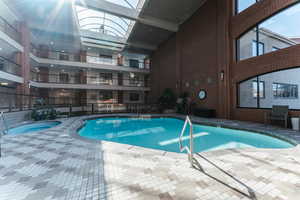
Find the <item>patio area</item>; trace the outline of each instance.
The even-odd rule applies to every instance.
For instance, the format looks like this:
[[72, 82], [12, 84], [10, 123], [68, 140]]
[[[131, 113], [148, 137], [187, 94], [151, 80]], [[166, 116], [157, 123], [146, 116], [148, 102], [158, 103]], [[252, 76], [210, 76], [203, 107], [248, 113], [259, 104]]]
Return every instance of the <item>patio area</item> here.
[[[62, 124], [49, 130], [20, 135], [4, 135], [2, 143], [2, 157], [0, 161], [0, 199], [5, 200], [62, 199], [66, 200], [91, 199], [144, 199], [160, 199], [164, 200], [175, 199], [227, 200], [244, 199], [279, 200], [297, 200], [300, 195], [300, 146], [289, 149], [232, 149], [201, 153], [204, 159], [197, 155], [195, 156], [204, 171], [191, 168], [186, 155], [103, 141], [90, 141], [76, 136], [76, 131], [82, 124], [84, 117], [76, 117], [62, 120]], [[241, 124], [259, 130], [265, 129], [271, 132], [274, 128], [242, 122], [222, 121], [223, 125], [240, 127]], [[296, 132], [289, 131], [294, 140], [300, 141], [299, 136]], [[277, 129], [278, 134], [286, 131]], [[216, 121], [207, 121], [206, 123], [216, 123]], [[198, 121], [206, 121], [199, 118]]]

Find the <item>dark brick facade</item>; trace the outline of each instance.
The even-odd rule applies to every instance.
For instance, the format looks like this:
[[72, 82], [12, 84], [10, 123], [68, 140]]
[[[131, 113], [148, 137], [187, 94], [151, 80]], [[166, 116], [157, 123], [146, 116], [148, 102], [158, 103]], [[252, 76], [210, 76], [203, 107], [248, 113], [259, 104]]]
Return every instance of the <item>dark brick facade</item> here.
[[[151, 74], [152, 86], [151, 96], [153, 100], [157, 99], [162, 92], [163, 89], [168, 87], [173, 89], [178, 93], [186, 91], [190, 92], [194, 100], [199, 107], [209, 108], [217, 110], [218, 117], [263, 122], [266, 110], [256, 109], [245, 109], [237, 108], [237, 97], [236, 86], [238, 82], [257, 75], [274, 71], [300, 66], [300, 45], [293, 46], [288, 48], [269, 53], [264, 55], [237, 62], [235, 58], [235, 47], [236, 39], [242, 34], [260, 22], [278, 12], [294, 4], [298, 0], [263, 0], [253, 5], [239, 14], [234, 16], [234, 1], [209, 0], [189, 19], [180, 27], [179, 31], [163, 44], [158, 49], [152, 56], [152, 70]], [[208, 97], [205, 101], [201, 101], [196, 97], [200, 89], [205, 89], [208, 93]], [[224, 80], [221, 80], [220, 74], [224, 72]], [[300, 114], [298, 111], [291, 111], [291, 114]]]

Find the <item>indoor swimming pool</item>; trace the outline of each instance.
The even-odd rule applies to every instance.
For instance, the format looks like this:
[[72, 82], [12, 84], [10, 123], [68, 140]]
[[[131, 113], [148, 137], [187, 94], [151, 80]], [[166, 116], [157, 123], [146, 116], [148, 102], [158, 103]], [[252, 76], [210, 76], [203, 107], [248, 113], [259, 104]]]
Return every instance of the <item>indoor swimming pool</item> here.
[[[87, 120], [85, 124], [78, 132], [79, 135], [85, 138], [97, 140], [102, 140], [126, 144], [161, 150], [173, 152], [180, 152], [179, 147], [179, 138], [184, 122], [183, 120], [172, 118], [128, 118], [124, 117], [118, 118], [112, 117], [110, 118], [102, 118]], [[238, 148], [289, 148], [295, 146], [290, 143], [267, 135], [251, 132], [238, 130], [193, 124], [194, 142], [194, 152], [200, 152], [217, 150], [221, 149]], [[183, 139], [183, 144], [188, 146], [189, 140], [189, 127], [184, 134]]]

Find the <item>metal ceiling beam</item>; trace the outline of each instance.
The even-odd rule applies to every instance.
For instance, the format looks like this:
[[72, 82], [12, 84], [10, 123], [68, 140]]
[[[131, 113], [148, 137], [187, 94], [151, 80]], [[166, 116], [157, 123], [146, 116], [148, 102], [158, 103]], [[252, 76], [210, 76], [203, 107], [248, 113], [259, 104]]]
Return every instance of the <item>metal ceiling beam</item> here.
[[141, 17], [139, 16], [139, 12], [137, 10], [118, 5], [104, 0], [76, 0], [76, 5], [82, 6], [87, 8], [108, 13], [117, 16], [125, 18], [139, 22], [143, 24], [163, 29], [169, 31], [173, 32], [177, 32], [179, 27], [177, 24], [167, 21], [151, 17], [145, 16]]
[[157, 47], [153, 45], [137, 42], [127, 42], [126, 39], [119, 37], [109, 35], [97, 32], [93, 32], [88, 30], [81, 30], [80, 32], [80, 36], [83, 37], [81, 42], [86, 44], [87, 42], [94, 43], [113, 43], [117, 45], [115, 46], [126, 45], [127, 45], [143, 49], [148, 50], [152, 50], [150, 51], [156, 50]]

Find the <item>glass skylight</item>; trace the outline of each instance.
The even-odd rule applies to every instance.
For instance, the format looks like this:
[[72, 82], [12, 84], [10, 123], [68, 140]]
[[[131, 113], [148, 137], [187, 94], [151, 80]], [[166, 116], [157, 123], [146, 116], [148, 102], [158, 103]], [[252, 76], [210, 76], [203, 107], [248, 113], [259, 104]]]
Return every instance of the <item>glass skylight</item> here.
[[138, 5], [139, 1], [140, 0], [106, 0], [106, 1], [116, 4], [129, 8], [136, 9]]
[[94, 10], [85, 8], [80, 6], [76, 6], [76, 8], [80, 30], [87, 30], [104, 34], [123, 38], [127, 38], [131, 29], [130, 27], [133, 26], [134, 22], [130, 20], [99, 11]]

